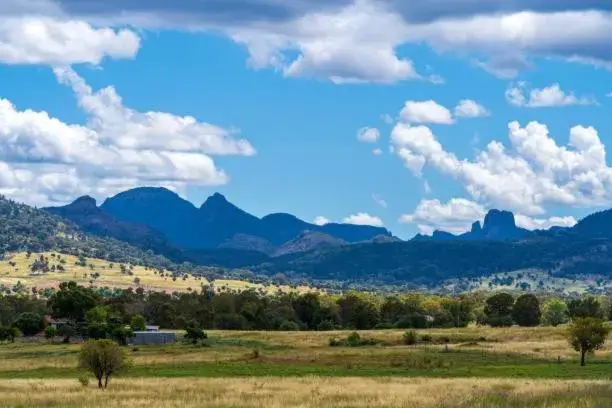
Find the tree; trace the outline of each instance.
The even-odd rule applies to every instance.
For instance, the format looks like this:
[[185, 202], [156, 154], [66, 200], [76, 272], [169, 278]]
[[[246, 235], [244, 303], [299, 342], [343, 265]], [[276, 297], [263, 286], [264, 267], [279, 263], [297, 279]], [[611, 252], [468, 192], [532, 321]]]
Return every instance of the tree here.
[[197, 344], [198, 341], [205, 342], [203, 341], [207, 338], [207, 334], [194, 322], [189, 322], [185, 328], [186, 333], [184, 337], [186, 341], [190, 341], [193, 344]]
[[113, 375], [119, 373], [128, 369], [131, 363], [125, 351], [121, 349], [117, 343], [111, 340], [105, 339], [101, 340], [88, 340], [82, 347], [79, 354], [79, 367], [92, 372], [98, 381], [98, 387], [101, 389], [107, 389], [109, 378]]
[[12, 343], [15, 341], [15, 338], [20, 336], [21, 332], [15, 327], [4, 326], [0, 326], [0, 342], [4, 341], [8, 341]]
[[141, 315], [135, 315], [131, 317], [130, 325], [133, 331], [142, 331], [146, 330], [146, 323], [145, 318]]
[[48, 303], [52, 310], [54, 317], [64, 318], [68, 318], [74, 323], [83, 321], [87, 312], [99, 304], [100, 300], [99, 295], [92, 289], [77, 285], [74, 281], [60, 283], [58, 291], [51, 296]]
[[569, 314], [572, 319], [579, 318], [585, 318], [589, 317], [598, 318], [603, 318], [603, 313], [600, 302], [593, 296], [589, 296], [581, 299], [576, 299], [569, 301], [568, 306]]
[[39, 333], [43, 328], [43, 322], [42, 318], [38, 313], [32, 312], [27, 312], [21, 314], [18, 319], [14, 322], [14, 326], [18, 328], [25, 336], [33, 336]]
[[581, 366], [585, 366], [585, 357], [586, 353], [591, 353], [601, 348], [604, 344], [609, 333], [610, 329], [605, 326], [603, 320], [591, 317], [585, 318], [576, 318], [569, 327], [567, 334], [570, 345], [577, 351], [581, 353]]
[[551, 299], [544, 305], [543, 320], [545, 324], [548, 324], [556, 327], [558, 325], [567, 323], [569, 320], [569, 316], [568, 307], [566, 303], [559, 299]]
[[513, 306], [512, 313], [513, 320], [520, 326], [527, 327], [534, 327], [539, 325], [541, 317], [540, 304], [538, 298], [532, 294], [524, 294], [519, 296]]
[[47, 326], [44, 331], [45, 338], [49, 340], [54, 338], [57, 334], [57, 330], [55, 326]]
[[494, 327], [507, 327], [512, 326], [513, 322], [512, 317], [512, 309], [514, 302], [512, 295], [505, 293], [499, 293], [487, 298], [484, 312], [487, 318], [487, 323]]

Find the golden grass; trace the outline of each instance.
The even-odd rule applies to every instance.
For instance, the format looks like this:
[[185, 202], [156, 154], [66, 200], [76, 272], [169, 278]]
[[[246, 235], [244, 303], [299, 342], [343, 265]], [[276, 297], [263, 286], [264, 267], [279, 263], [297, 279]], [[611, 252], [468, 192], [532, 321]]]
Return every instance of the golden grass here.
[[[30, 266], [34, 260], [39, 257], [41, 253], [34, 253], [28, 258], [25, 252], [9, 254], [0, 263], [0, 283], [11, 287], [19, 282], [28, 288], [36, 287], [40, 289], [58, 287], [61, 282], [72, 280], [82, 285], [89, 285], [94, 272], [100, 274], [98, 278], [93, 280], [93, 287], [107, 287], [123, 289], [141, 287], [146, 290], [171, 292], [176, 291], [184, 292], [190, 290], [199, 291], [202, 286], [210, 283], [204, 278], [197, 278], [190, 275], [185, 281], [181, 278], [174, 280], [170, 277], [160, 277], [155, 270], [136, 265], [132, 269], [133, 275], [122, 274], [118, 263], [114, 263], [110, 269], [111, 262], [101, 259], [87, 258], [87, 266], [76, 265], [77, 257], [71, 255], [59, 254], [66, 261], [63, 265], [65, 272], [31, 273]], [[313, 289], [306, 287], [300, 287], [293, 289], [288, 286], [262, 285], [236, 280], [225, 280], [221, 279], [214, 282], [217, 290], [227, 289], [232, 290], [263, 289], [269, 293], [275, 293], [280, 290], [284, 292], [297, 291], [302, 293]], [[51, 251], [41, 254], [48, 258], [50, 265], [60, 265], [56, 257], [51, 256]], [[134, 283], [135, 278], [139, 278], [139, 284]], [[15, 262], [14, 267], [8, 262]], [[89, 268], [89, 264], [93, 265], [93, 269]]]
[[[499, 407], [503, 406], [526, 407], [569, 408], [579, 406], [586, 408], [605, 407], [601, 403], [609, 400], [612, 396], [609, 383], [601, 381], [551, 381], [458, 379], [328, 378], [311, 377], [307, 378], [173, 379], [112, 379], [107, 391], [98, 391], [93, 383], [84, 388], [76, 379], [58, 380], [9, 380], [0, 382], [1, 405], [31, 407], [35, 406], [92, 408], [106, 406], [135, 408], [140, 407], [260, 407], [275, 408], [298, 407], [356, 407], [448, 408]], [[501, 400], [503, 405], [494, 405], [490, 403]]]

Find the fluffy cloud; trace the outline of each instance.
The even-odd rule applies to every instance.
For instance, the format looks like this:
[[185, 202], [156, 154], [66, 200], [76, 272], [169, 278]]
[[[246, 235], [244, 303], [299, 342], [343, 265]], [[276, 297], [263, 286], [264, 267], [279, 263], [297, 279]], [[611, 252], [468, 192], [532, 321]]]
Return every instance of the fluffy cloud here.
[[530, 230], [543, 229], [548, 229], [554, 226], [568, 227], [572, 227], [577, 224], [577, 220], [573, 217], [570, 216], [566, 217], [562, 217], [538, 218], [533, 218], [519, 214], [515, 216], [516, 224], [520, 227]]
[[132, 31], [127, 29], [95, 28], [84, 21], [54, 19], [46, 17], [3, 17], [0, 12], [0, 63], [11, 64], [66, 64], [83, 63], [98, 64], [106, 57], [121, 59], [134, 57], [140, 46], [140, 38]]
[[558, 82], [552, 85], [541, 89], [535, 89], [527, 90], [525, 83], [521, 82], [515, 86], [508, 88], [505, 95], [508, 102], [514, 106], [535, 108], [550, 107], [558, 107], [574, 105], [591, 105], [598, 103], [593, 97], [577, 97], [573, 92], [567, 93], [562, 90]]
[[320, 226], [325, 225], [331, 223], [331, 221], [327, 218], [322, 216], [318, 216], [314, 219], [313, 223], [316, 225]]
[[376, 148], [372, 150], [372, 152], [375, 156], [379, 156], [383, 154], [383, 153], [382, 149], [378, 148]]
[[546, 126], [537, 122], [531, 122], [523, 128], [518, 122], [511, 122], [508, 127], [511, 149], [507, 149], [500, 141], [491, 141], [483, 151], [478, 152], [474, 160], [460, 159], [453, 153], [446, 151], [429, 128], [423, 126], [413, 127], [404, 123], [398, 123], [393, 130], [391, 138], [398, 155], [415, 174], [420, 175], [423, 167], [428, 166], [456, 179], [476, 201], [486, 206], [511, 210], [528, 215], [544, 214], [546, 204], [560, 204], [578, 206], [599, 206], [612, 202], [612, 168], [607, 166], [605, 149], [596, 130], [591, 127], [575, 126], [570, 131], [570, 145], [560, 147], [550, 135]]
[[472, 223], [483, 218], [486, 212], [484, 208], [475, 202], [466, 199], [458, 198], [454, 198], [446, 203], [442, 203], [437, 199], [421, 201], [412, 214], [403, 215], [399, 222], [416, 224], [421, 233], [429, 235], [435, 230], [441, 230], [457, 234], [465, 232], [469, 230]]
[[[473, 201], [461, 198], [453, 198], [445, 203], [441, 203], [438, 199], [428, 200], [424, 200], [419, 203], [413, 213], [404, 215], [400, 219], [401, 223], [415, 224], [422, 234], [430, 235], [436, 230], [446, 231], [455, 234], [460, 234], [469, 231], [473, 222], [478, 221], [482, 222], [487, 212], [483, 206]], [[566, 217], [534, 218], [521, 214], [515, 214], [515, 221], [518, 226], [529, 230], [544, 229], [548, 229], [554, 226], [570, 227], [574, 226], [577, 222], [575, 218], [570, 216]]]
[[358, 140], [363, 142], [370, 143], [374, 143], [378, 141], [381, 135], [379, 130], [375, 128], [368, 127], [364, 127], [364, 128], [359, 129], [357, 135]]
[[343, 223], [357, 225], [362, 225], [377, 226], [381, 227], [384, 225], [381, 219], [375, 216], [370, 215], [366, 213], [361, 212], [356, 214], [349, 216], [343, 219]]
[[463, 99], [459, 103], [455, 108], [455, 115], [458, 117], [473, 118], [486, 116], [490, 115], [489, 111], [483, 106], [472, 100], [468, 99]]
[[425, 101], [407, 101], [404, 106], [400, 114], [401, 119], [408, 123], [423, 124], [453, 124], [454, 120], [450, 111], [443, 106], [432, 100]]
[[452, 52], [470, 58], [491, 72], [508, 77], [530, 66], [529, 59], [534, 56], [560, 58], [568, 61], [612, 67], [612, 52], [608, 46], [612, 35], [612, 16], [610, 3], [603, 0], [528, 1], [524, 0], [473, 0], [460, 2], [420, 0], [408, 2], [396, 0], [298, 0], [287, 2], [275, 0], [237, 0], [229, 2], [214, 0], [186, 0], [178, 2], [115, 0], [101, 2], [88, 0], [22, 0], [0, 6], [0, 15], [20, 15], [25, 12], [53, 16], [61, 15], [107, 26], [127, 24], [145, 28], [166, 28], [221, 32], [248, 48], [250, 65], [257, 68], [272, 67], [287, 76], [304, 76], [327, 79], [338, 83], [355, 82], [391, 83], [411, 79], [428, 80], [418, 73], [412, 61], [399, 56], [396, 51], [403, 44], [426, 44], [441, 52]]
[[36, 204], [47, 204], [61, 202], [80, 194], [106, 195], [137, 185], [157, 185], [180, 189], [188, 185], [216, 185], [228, 182], [228, 174], [217, 168], [210, 155], [236, 155], [249, 156], [256, 152], [246, 140], [233, 138], [231, 133], [211, 125], [199, 122], [194, 118], [158, 112], [141, 113], [124, 106], [120, 97], [112, 87], [95, 92], [71, 69], [55, 69], [58, 80], [73, 87], [80, 105], [87, 114], [88, 122], [86, 126], [65, 123], [42, 112], [19, 110], [8, 100], [0, 99], [0, 162], [6, 173], [0, 180], [0, 192]]

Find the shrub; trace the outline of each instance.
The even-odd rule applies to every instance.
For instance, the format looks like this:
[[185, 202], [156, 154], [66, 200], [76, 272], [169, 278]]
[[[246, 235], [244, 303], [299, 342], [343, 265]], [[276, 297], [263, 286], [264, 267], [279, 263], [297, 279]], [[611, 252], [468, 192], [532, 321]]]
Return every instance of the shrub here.
[[346, 339], [330, 338], [329, 341], [329, 345], [333, 347], [338, 346], [345, 346], [354, 347], [375, 345], [379, 343], [377, 340], [370, 338], [363, 338], [356, 332], [352, 332]]
[[135, 315], [131, 317], [130, 325], [133, 331], [144, 331], [146, 328], [146, 323], [145, 318], [141, 315]]
[[185, 328], [186, 333], [183, 338], [193, 344], [197, 344], [199, 340], [203, 344], [205, 339], [207, 339], [207, 335], [195, 322], [191, 322]]
[[393, 329], [395, 326], [392, 324], [388, 322], [382, 322], [384, 323], [379, 323], [373, 328], [376, 330], [380, 330]]
[[428, 334], [425, 334], [421, 336], [421, 341], [424, 342], [428, 342], [426, 343], [432, 342], [432, 336]]
[[296, 322], [288, 320], [284, 320], [281, 324], [280, 323], [279, 330], [284, 331], [299, 331], [300, 327], [299, 326]]
[[403, 335], [403, 343], [406, 345], [413, 345], [417, 344], [417, 333], [413, 330], [407, 330]]
[[79, 383], [84, 387], [88, 387], [90, 382], [89, 377], [83, 375], [78, 378]]
[[335, 328], [335, 326], [333, 322], [329, 320], [324, 320], [318, 324], [316, 330], [321, 331], [327, 331], [334, 330]]
[[52, 339], [57, 336], [57, 331], [56, 327], [52, 326], [48, 326], [45, 328], [44, 335], [46, 339]]
[[98, 387], [106, 389], [108, 385], [109, 378], [113, 375], [129, 368], [131, 362], [125, 352], [119, 346], [116, 342], [106, 339], [101, 340], [88, 340], [82, 347], [79, 354], [79, 367], [92, 372], [98, 381]]

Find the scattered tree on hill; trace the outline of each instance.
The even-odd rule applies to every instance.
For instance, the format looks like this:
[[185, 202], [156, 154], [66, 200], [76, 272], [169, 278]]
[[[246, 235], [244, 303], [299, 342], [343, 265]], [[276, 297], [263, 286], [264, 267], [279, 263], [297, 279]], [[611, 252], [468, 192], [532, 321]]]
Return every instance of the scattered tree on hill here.
[[603, 320], [591, 317], [574, 319], [569, 327], [567, 334], [570, 345], [577, 351], [581, 353], [581, 366], [585, 366], [585, 357], [587, 353], [591, 353], [601, 348], [605, 342], [610, 329], [605, 326]]
[[543, 320], [544, 323], [552, 326], [556, 326], [567, 323], [569, 320], [569, 315], [568, 308], [566, 303], [559, 299], [551, 299], [544, 305]]
[[494, 327], [507, 327], [512, 326], [513, 322], [512, 315], [512, 310], [514, 302], [512, 295], [505, 293], [499, 293], [492, 296], [487, 299], [484, 311], [486, 318], [487, 324]]
[[538, 298], [532, 294], [524, 294], [519, 296], [513, 306], [512, 313], [513, 320], [520, 326], [531, 327], [539, 326], [541, 317], [540, 304]]
[[89, 371], [95, 376], [98, 381], [98, 387], [101, 389], [106, 389], [108, 385], [109, 379], [112, 375], [119, 373], [128, 369], [131, 363], [126, 353], [120, 348], [116, 342], [106, 339], [101, 340], [89, 340], [83, 345], [79, 354], [79, 367]]

